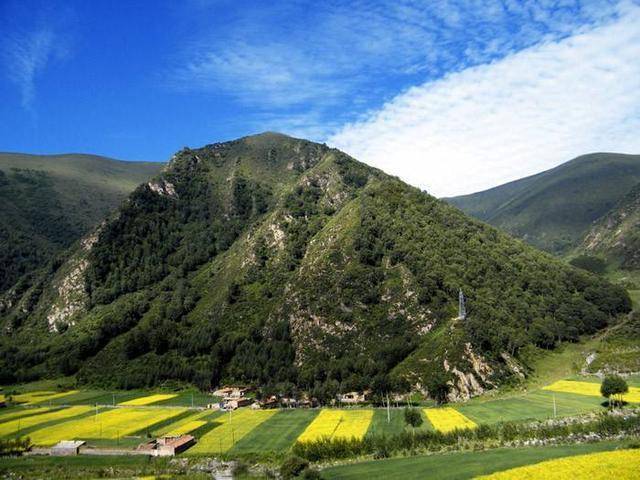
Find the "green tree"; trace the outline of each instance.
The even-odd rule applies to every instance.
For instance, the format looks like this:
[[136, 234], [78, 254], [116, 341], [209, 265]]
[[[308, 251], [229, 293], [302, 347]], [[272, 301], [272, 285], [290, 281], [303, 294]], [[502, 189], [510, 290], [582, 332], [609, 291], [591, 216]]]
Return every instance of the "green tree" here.
[[412, 408], [405, 408], [404, 415], [405, 423], [415, 429], [416, 428], [421, 426], [423, 422], [422, 417], [418, 409]]
[[611, 376], [606, 376], [601, 385], [601, 389], [600, 390], [602, 395], [609, 400], [610, 405], [617, 403], [621, 405], [622, 403], [622, 395], [628, 392], [629, 388], [625, 380], [618, 375], [609, 375]]

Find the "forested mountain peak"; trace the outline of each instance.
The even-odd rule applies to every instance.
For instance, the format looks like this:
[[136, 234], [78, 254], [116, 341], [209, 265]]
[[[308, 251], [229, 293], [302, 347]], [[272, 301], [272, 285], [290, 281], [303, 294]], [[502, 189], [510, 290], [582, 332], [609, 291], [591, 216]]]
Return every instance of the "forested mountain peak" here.
[[[204, 389], [222, 382], [245, 382], [278, 389], [305, 389], [321, 400], [333, 398], [337, 391], [370, 388], [379, 390], [419, 388], [438, 398], [474, 395], [520, 372], [519, 351], [532, 344], [545, 348], [603, 328], [611, 317], [630, 308], [627, 293], [598, 278], [564, 264], [470, 218], [441, 201], [327, 146], [272, 133], [179, 151], [160, 175], [138, 187], [118, 211], [89, 238], [68, 253], [68, 260], [16, 296], [0, 317], [7, 334], [0, 345], [0, 370], [6, 383], [55, 373], [76, 374], [80, 382], [129, 388], [173, 380], [195, 383]], [[468, 318], [456, 320], [458, 293], [461, 287], [468, 299]]]

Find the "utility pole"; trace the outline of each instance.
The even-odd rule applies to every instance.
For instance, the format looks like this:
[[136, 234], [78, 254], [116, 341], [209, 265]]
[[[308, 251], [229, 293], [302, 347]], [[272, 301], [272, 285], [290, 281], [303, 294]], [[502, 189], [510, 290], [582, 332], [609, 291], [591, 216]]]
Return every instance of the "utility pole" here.
[[553, 402], [554, 418], [557, 416], [557, 411], [556, 398], [554, 393], [553, 396]]
[[387, 398], [387, 420], [389, 424], [390, 422], [390, 404], [388, 391], [386, 396]]

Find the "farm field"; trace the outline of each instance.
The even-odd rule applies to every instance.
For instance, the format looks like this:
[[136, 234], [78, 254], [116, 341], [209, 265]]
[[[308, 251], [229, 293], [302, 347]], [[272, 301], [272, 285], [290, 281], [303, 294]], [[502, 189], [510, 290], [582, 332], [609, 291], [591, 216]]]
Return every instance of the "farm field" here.
[[433, 480], [456, 480], [469, 479], [513, 468], [558, 458], [613, 450], [624, 446], [618, 442], [601, 442], [597, 443], [563, 446], [551, 446], [510, 449], [498, 449], [479, 452], [468, 452], [430, 455], [369, 461], [365, 462], [332, 467], [322, 470], [323, 477], [329, 480], [353, 480], [365, 478], [369, 480], [422, 480], [426, 478]]
[[324, 437], [333, 438], [362, 438], [367, 432], [373, 416], [373, 410], [354, 410], [323, 409], [298, 438], [298, 442], [304, 442], [313, 441]]
[[[49, 427], [52, 424], [71, 419], [74, 417], [82, 417], [86, 414], [91, 412], [92, 408], [88, 406], [77, 406], [43, 413], [36, 415], [18, 416], [0, 424], [0, 437], [8, 437], [18, 435], [23, 436], [27, 435], [31, 436], [33, 430]], [[23, 410], [28, 414], [30, 410]]]
[[433, 426], [437, 430], [445, 433], [460, 429], [476, 428], [477, 424], [455, 409], [450, 407], [438, 408], [424, 409], [424, 413], [429, 421]]
[[35, 405], [45, 403], [50, 403], [54, 401], [58, 401], [72, 395], [79, 393], [76, 389], [71, 391], [59, 392], [47, 391], [31, 392], [22, 394], [14, 395], [12, 400], [17, 403], [27, 405]]
[[[574, 381], [568, 380], [561, 380], [542, 388], [546, 390], [557, 392], [574, 393], [580, 395], [593, 396], [602, 398], [600, 391], [600, 384], [593, 382]], [[640, 388], [630, 386], [628, 393], [622, 396], [624, 401], [636, 403], [640, 403]]]
[[264, 422], [278, 413], [276, 410], [260, 410], [254, 411], [250, 409], [241, 409], [236, 411], [221, 415], [214, 420], [218, 425], [201, 437], [196, 445], [188, 450], [187, 455], [210, 454], [219, 454], [228, 452], [238, 442], [244, 437]]
[[160, 402], [169, 400], [175, 398], [178, 394], [154, 394], [129, 400], [119, 403], [119, 405], [124, 406], [142, 406], [154, 404]]
[[608, 452], [603, 452], [572, 456], [541, 462], [536, 464], [507, 470], [480, 477], [477, 480], [510, 480], [543, 478], [547, 479], [588, 478], [592, 480], [608, 480], [612, 478], [623, 479], [635, 479], [640, 471], [640, 452], [636, 449]]
[[574, 415], [603, 409], [604, 398], [587, 396], [570, 393], [556, 392], [544, 390], [539, 390], [511, 397], [492, 399], [481, 401], [473, 401], [466, 404], [456, 405], [456, 409], [476, 423], [495, 423], [505, 421], [543, 420], [554, 417], [554, 400], [555, 402], [556, 416], [560, 417]]
[[[146, 435], [193, 433], [200, 442], [188, 452], [195, 454], [242, 454], [286, 451], [297, 441], [311, 441], [325, 436], [342, 438], [397, 434], [406, 430], [403, 409], [390, 409], [388, 420], [386, 408], [362, 408], [293, 410], [252, 410], [246, 407], [230, 414], [215, 411], [190, 409], [189, 405], [201, 402], [212, 403], [212, 396], [189, 391], [174, 393], [157, 393], [137, 391], [115, 393], [94, 390], [57, 392], [43, 389], [20, 394], [24, 404], [0, 410], [0, 437], [29, 436], [35, 444], [46, 446], [61, 440], [77, 438], [90, 441], [93, 446], [134, 448]], [[505, 421], [522, 421], [552, 418], [555, 414], [560, 417], [605, 409], [604, 400], [599, 394], [599, 383], [569, 381], [548, 386], [562, 390], [576, 390], [576, 385], [580, 386], [582, 393], [542, 389], [508, 397], [489, 399], [475, 399], [467, 403], [435, 408], [421, 408], [424, 424], [419, 429], [449, 431], [455, 428], [466, 428]], [[70, 401], [70, 407], [55, 406], [57, 402]], [[110, 407], [114, 400], [118, 407]]]
[[[146, 409], [130, 407], [132, 408], [119, 408], [111, 409], [87, 416], [51, 425], [45, 428], [40, 428], [30, 433], [31, 441], [38, 445], [51, 445], [63, 440], [80, 439], [84, 440], [93, 439], [104, 439], [117, 440], [121, 437], [129, 435], [152, 428], [154, 424], [158, 423], [180, 414], [185, 411], [178, 408], [162, 408]], [[91, 407], [72, 407], [69, 409], [82, 408], [87, 408], [91, 410]]]
[[310, 424], [319, 413], [319, 410], [294, 410], [283, 410], [269, 418], [257, 428], [254, 429], [239, 441], [235, 445], [230, 453], [271, 452], [278, 452], [283, 451], [291, 447], [309, 424]]

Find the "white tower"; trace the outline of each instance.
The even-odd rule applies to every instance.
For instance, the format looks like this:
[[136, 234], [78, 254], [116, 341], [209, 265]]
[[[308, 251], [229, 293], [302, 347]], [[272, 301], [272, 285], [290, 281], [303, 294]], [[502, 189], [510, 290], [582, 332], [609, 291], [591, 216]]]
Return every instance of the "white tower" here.
[[459, 291], [459, 313], [458, 318], [463, 320], [467, 317], [466, 316], [465, 297], [461, 289]]

